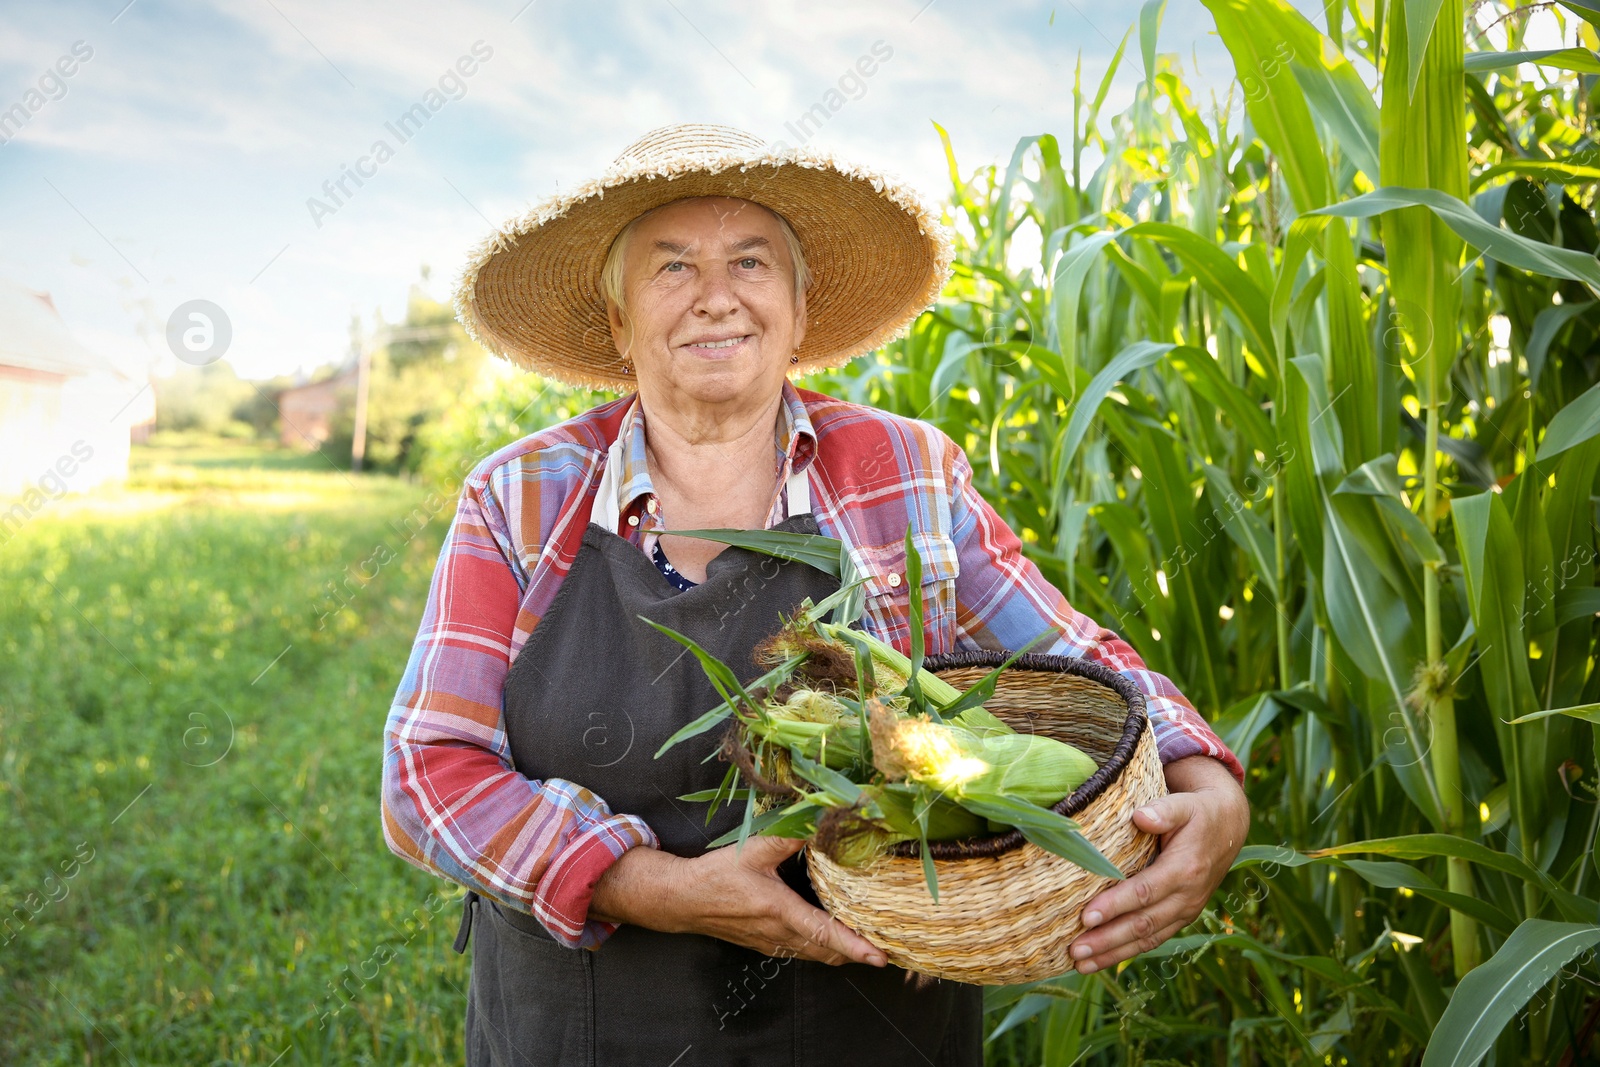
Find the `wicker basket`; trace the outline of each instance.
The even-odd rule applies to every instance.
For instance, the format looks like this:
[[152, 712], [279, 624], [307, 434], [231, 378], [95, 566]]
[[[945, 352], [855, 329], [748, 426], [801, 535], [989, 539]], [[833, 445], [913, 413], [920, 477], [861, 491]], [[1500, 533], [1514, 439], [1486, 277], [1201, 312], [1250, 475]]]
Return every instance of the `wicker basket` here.
[[[807, 852], [811, 881], [828, 911], [884, 951], [892, 964], [927, 975], [980, 985], [1021, 983], [1059, 975], [1073, 968], [1068, 947], [1083, 929], [1079, 918], [1084, 905], [1111, 882], [1033, 845], [1015, 831], [992, 837], [931, 844], [940, 894], [936, 905], [928, 894], [917, 844], [908, 842], [867, 868], [843, 868], [812, 849]], [[1142, 694], [1128, 680], [1097, 663], [1066, 657], [1028, 653], [1002, 675], [994, 697], [984, 705], [1016, 730], [1043, 733], [1079, 747], [1099, 763], [1098, 771], [1053, 809], [1078, 820], [1086, 837], [1128, 875], [1142, 869], [1156, 852], [1157, 839], [1136, 829], [1130, 819], [1136, 808], [1167, 792]], [[1002, 652], [969, 652], [929, 658], [926, 667], [964, 690], [1008, 657]]]

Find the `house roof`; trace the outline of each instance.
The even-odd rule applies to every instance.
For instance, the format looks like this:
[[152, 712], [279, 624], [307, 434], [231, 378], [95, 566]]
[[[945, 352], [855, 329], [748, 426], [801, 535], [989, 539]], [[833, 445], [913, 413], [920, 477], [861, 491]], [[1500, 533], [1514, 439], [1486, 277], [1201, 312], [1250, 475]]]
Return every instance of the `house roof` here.
[[102, 356], [85, 347], [75, 339], [61, 317], [48, 293], [37, 292], [12, 281], [0, 277], [0, 364], [48, 373], [71, 375], [106, 373], [131, 381], [127, 374]]
[[304, 382], [299, 382], [276, 391], [275, 395], [280, 399], [287, 394], [324, 390], [330, 388], [336, 389], [346, 386], [352, 386], [357, 382], [358, 367], [352, 362], [338, 368], [332, 373], [324, 377]]

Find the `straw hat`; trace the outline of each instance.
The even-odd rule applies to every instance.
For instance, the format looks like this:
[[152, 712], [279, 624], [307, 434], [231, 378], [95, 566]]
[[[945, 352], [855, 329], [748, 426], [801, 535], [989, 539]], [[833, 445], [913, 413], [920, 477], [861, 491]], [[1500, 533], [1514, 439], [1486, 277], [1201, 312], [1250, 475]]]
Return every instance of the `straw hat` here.
[[911, 187], [881, 173], [814, 149], [769, 145], [742, 130], [710, 125], [677, 125], [654, 130], [624, 150], [602, 177], [544, 202], [494, 232], [474, 249], [455, 289], [455, 308], [468, 334], [483, 347], [524, 368], [579, 386], [625, 388], [632, 383], [612, 342], [599, 276], [612, 242], [628, 222], [653, 208], [687, 197], [726, 196], [751, 200], [781, 214], [795, 229], [814, 279], [807, 295], [807, 332], [792, 374], [841, 365], [904, 334], [919, 313], [935, 300], [947, 277], [954, 251], [937, 213]]

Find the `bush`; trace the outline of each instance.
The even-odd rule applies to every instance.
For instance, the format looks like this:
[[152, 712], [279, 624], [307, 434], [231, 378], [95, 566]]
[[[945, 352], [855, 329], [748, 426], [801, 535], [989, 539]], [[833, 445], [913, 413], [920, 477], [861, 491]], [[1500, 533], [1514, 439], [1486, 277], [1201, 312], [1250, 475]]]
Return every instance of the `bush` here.
[[415, 470], [430, 487], [441, 492], [456, 492], [472, 466], [498, 449], [521, 438], [572, 417], [608, 399], [615, 394], [571, 387], [518, 370], [494, 374], [468, 395], [449, 405], [438, 419], [421, 425], [417, 434]]

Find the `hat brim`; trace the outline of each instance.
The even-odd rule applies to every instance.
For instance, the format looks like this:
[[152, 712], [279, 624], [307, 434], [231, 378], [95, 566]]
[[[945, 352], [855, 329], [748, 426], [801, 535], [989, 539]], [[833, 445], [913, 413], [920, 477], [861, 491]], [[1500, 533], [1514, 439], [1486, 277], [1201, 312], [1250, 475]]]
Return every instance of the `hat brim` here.
[[934, 302], [948, 277], [954, 250], [947, 230], [914, 189], [886, 175], [845, 163], [817, 150], [772, 148], [750, 153], [688, 157], [671, 167], [623, 160], [603, 177], [573, 192], [550, 199], [489, 236], [472, 252], [456, 286], [454, 306], [467, 333], [486, 349], [526, 369], [581, 387], [616, 389], [632, 385], [612, 341], [599, 278], [611, 244], [627, 223], [649, 210], [680, 199], [704, 196], [738, 197], [766, 206], [788, 219], [799, 239], [814, 280], [807, 294], [807, 328], [792, 374], [839, 366], [904, 334], [919, 314]]

